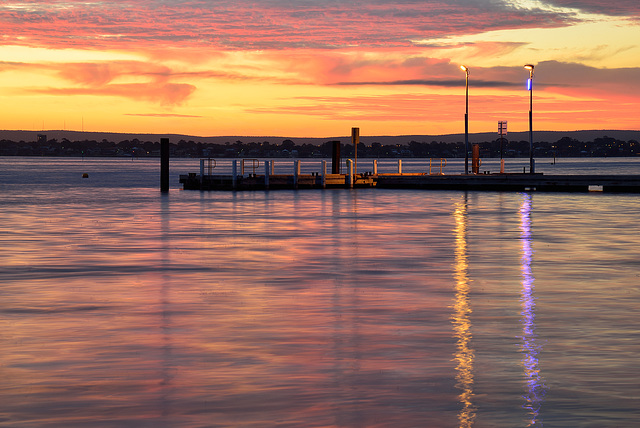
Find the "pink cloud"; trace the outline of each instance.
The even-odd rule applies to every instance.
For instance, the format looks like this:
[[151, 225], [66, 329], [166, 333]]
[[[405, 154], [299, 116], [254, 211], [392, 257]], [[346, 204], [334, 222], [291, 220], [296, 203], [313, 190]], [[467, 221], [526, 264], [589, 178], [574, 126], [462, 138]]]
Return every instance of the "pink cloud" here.
[[166, 106], [180, 105], [195, 91], [195, 86], [187, 84], [173, 83], [160, 84], [138, 83], [133, 84], [112, 84], [99, 87], [75, 88], [35, 88], [28, 90], [33, 93], [62, 96], [79, 95], [106, 96], [116, 96], [128, 98], [136, 100], [153, 102]]
[[117, 2], [89, 1], [60, 1], [15, 1], [8, 5], [0, 5], [0, 21], [5, 36], [0, 43], [60, 48], [64, 47], [130, 49], [155, 48], [159, 46], [212, 47], [232, 49], [333, 48], [353, 45], [377, 47], [388, 46], [410, 46], [417, 40], [480, 32], [494, 29], [567, 26], [575, 17], [559, 13], [520, 10], [496, 3], [482, 3], [461, 0], [444, 3], [437, 1], [373, 1], [347, 2], [337, 1], [325, 3], [287, 0], [273, 1], [255, 1], [243, 0], [207, 2], [194, 0], [190, 1], [130, 0], [125, 8]]

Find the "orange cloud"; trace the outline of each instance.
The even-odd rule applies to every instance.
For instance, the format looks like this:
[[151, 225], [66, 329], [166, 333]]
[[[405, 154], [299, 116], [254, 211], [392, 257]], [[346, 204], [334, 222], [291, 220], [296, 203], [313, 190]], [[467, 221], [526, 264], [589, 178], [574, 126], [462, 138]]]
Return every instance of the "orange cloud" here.
[[27, 90], [32, 93], [63, 96], [80, 95], [105, 96], [117, 96], [137, 100], [158, 103], [164, 106], [169, 106], [180, 105], [196, 90], [195, 86], [187, 84], [168, 83], [159, 85], [155, 84], [140, 83], [138, 84], [112, 84], [99, 87], [77, 88], [34, 88]]

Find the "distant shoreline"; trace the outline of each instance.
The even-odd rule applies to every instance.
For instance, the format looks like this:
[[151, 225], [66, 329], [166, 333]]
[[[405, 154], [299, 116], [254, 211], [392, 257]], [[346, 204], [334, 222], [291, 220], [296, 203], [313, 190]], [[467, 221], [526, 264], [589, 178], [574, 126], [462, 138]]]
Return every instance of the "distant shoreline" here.
[[[344, 144], [350, 144], [351, 136], [307, 137], [265, 136], [210, 136], [206, 137], [182, 134], [130, 133], [88, 132], [61, 130], [44, 130], [40, 131], [18, 130], [0, 130], [0, 140], [32, 142], [37, 141], [38, 135], [46, 135], [48, 139], [76, 141], [84, 141], [89, 140], [100, 141], [105, 140], [116, 143], [127, 140], [152, 141], [158, 141], [162, 138], [169, 138], [172, 143], [176, 143], [181, 140], [199, 142], [205, 144], [222, 144], [240, 141], [247, 143], [253, 142], [278, 144], [285, 140], [292, 140], [296, 145], [309, 144], [319, 146], [328, 141], [339, 141]], [[534, 142], [555, 142], [565, 137], [584, 142], [606, 137], [626, 141], [633, 140], [640, 141], [640, 130], [578, 130], [576, 131], [534, 131]], [[366, 134], [366, 129], [362, 128], [360, 132], [360, 142], [369, 145], [376, 142], [385, 145], [396, 144], [407, 145], [412, 141], [432, 143], [430, 142], [455, 143], [464, 141], [464, 133], [433, 135], [427, 134], [421, 135], [371, 136]], [[469, 143], [481, 143], [498, 139], [499, 137], [497, 132], [469, 133]], [[509, 132], [505, 137], [511, 141], [529, 140], [528, 131]]]

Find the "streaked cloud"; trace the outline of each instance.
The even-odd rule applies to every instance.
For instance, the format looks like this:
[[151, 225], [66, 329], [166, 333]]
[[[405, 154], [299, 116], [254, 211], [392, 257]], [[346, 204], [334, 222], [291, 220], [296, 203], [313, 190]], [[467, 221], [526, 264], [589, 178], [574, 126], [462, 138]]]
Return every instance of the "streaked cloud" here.
[[129, 98], [134, 100], [147, 101], [160, 104], [166, 106], [180, 105], [194, 92], [195, 86], [189, 84], [167, 83], [163, 84], [135, 83], [129, 84], [111, 84], [99, 87], [72, 88], [72, 87], [61, 88], [57, 87], [33, 88], [27, 89], [28, 92], [35, 94], [47, 95], [68, 96], [88, 95], [91, 96], [113, 96]]
[[7, 2], [0, 6], [0, 20], [4, 29], [0, 43], [44, 46], [52, 48], [75, 47], [117, 49], [167, 44], [233, 49], [335, 48], [351, 46], [411, 46], [415, 41], [498, 29], [560, 26], [569, 24], [576, 19], [571, 13], [545, 11], [540, 9], [524, 10], [499, 1], [485, 0], [457, 0], [445, 2], [433, 0], [375, 1], [310, 1], [276, 0], [192, 1], [130, 0], [125, 2], [83, 1], [35, 1]]
[[636, 0], [618, 0], [614, 1], [600, 0], [545, 0], [545, 3], [555, 6], [566, 8], [570, 8], [586, 12], [614, 16], [623, 16], [640, 17], [640, 3]]
[[124, 116], [146, 117], [169, 118], [202, 118], [202, 116], [194, 115], [175, 114], [167, 113], [125, 113]]

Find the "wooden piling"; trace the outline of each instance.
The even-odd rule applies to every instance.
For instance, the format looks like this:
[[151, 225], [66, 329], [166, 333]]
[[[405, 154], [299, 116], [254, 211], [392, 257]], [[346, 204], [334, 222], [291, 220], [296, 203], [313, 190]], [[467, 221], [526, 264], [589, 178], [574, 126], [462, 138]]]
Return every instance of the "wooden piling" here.
[[352, 129], [352, 133], [351, 140], [354, 147], [354, 172], [357, 176], [358, 171], [357, 164], [357, 147], [359, 143], [359, 128], [355, 127], [353, 128]]
[[161, 181], [160, 186], [161, 192], [168, 192], [170, 187], [169, 172], [170, 149], [169, 142], [169, 138], [161, 138], [160, 146], [161, 152]]
[[341, 145], [340, 141], [333, 141], [332, 154], [332, 174], [341, 174], [340, 169], [341, 155], [340, 153]]
[[233, 160], [232, 163], [232, 188], [235, 190], [237, 187], [237, 180], [238, 176], [237, 171], [237, 160]]
[[326, 180], [327, 168], [327, 164], [326, 160], [323, 160], [322, 162], [321, 173], [322, 174], [321, 179], [321, 186], [324, 190], [326, 187]]

